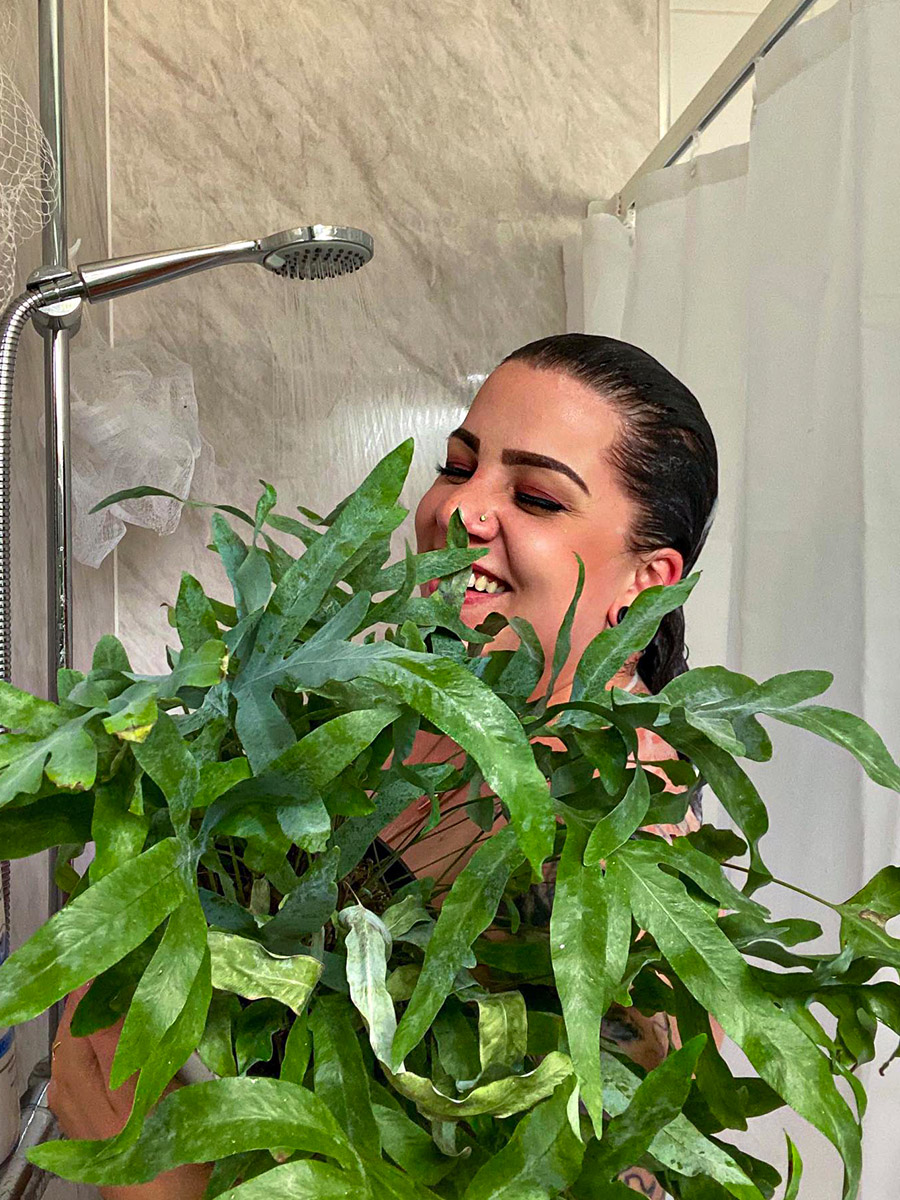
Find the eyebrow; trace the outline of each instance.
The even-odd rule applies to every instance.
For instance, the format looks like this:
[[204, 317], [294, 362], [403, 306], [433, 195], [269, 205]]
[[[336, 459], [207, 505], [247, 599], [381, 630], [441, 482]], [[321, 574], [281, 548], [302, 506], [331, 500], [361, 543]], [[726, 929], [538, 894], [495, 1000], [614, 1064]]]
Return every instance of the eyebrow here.
[[[501, 455], [501, 463], [510, 466], [529, 466], [556, 471], [571, 479], [590, 497], [590, 492], [585, 482], [575, 470], [566, 464], [549, 456], [517, 449], [504, 449]], [[465, 427], [460, 427], [448, 435], [461, 441], [477, 454], [480, 446], [480, 439]]]

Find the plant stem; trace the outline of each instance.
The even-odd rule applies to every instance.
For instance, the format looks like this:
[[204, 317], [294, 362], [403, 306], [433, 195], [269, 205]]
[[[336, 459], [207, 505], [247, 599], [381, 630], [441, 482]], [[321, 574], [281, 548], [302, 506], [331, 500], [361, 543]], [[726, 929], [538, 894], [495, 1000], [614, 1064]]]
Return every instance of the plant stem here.
[[[798, 886], [772, 876], [767, 882], [783, 887], [821, 904], [838, 913], [840, 906], [833, 903]], [[750, 868], [727, 862], [722, 864], [724, 868], [736, 870], [750, 875]]]

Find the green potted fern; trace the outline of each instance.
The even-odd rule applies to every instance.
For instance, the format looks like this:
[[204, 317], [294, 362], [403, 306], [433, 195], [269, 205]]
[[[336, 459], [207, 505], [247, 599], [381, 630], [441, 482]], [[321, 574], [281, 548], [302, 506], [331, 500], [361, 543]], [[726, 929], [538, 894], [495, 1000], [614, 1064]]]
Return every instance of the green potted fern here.
[[[69, 902], [0, 968], [0, 1026], [29, 1020], [90, 980], [71, 1027], [85, 1035], [125, 1018], [110, 1076], [113, 1088], [138, 1072], [132, 1113], [121, 1133], [103, 1142], [55, 1142], [30, 1151], [33, 1161], [64, 1178], [102, 1185], [139, 1184], [185, 1162], [212, 1163], [207, 1196], [355, 1197], [609, 1200], [634, 1195], [617, 1177], [634, 1163], [648, 1169], [675, 1200], [754, 1199], [797, 1195], [802, 1164], [790, 1142], [785, 1164], [757, 1161], [729, 1140], [754, 1117], [786, 1105], [831, 1140], [845, 1164], [844, 1197], [855, 1197], [860, 1173], [860, 1115], [866, 1098], [853, 1070], [872, 1057], [879, 1022], [900, 1033], [900, 985], [872, 978], [900, 962], [900, 943], [884, 927], [900, 909], [900, 867], [886, 866], [862, 891], [839, 906], [840, 943], [824, 954], [802, 948], [822, 932], [811, 920], [773, 919], [755, 893], [772, 880], [759, 845], [768, 825], [763, 801], [738, 760], [766, 761], [773, 749], [761, 715], [843, 745], [879, 784], [900, 791], [900, 772], [877, 735], [861, 718], [811, 702], [831, 684], [828, 672], [800, 670], [759, 683], [717, 666], [688, 671], [652, 697], [606, 687], [628, 657], [646, 646], [664, 615], [684, 602], [698, 578], [643, 592], [621, 624], [596, 636], [580, 660], [570, 701], [552, 706], [533, 693], [545, 667], [537, 640], [521, 624], [519, 649], [482, 654], [497, 622], [472, 630], [459, 621], [459, 601], [477, 551], [454, 525], [446, 548], [386, 565], [412, 449], [408, 442], [386, 457], [329, 517], [280, 515], [267, 486], [252, 516], [230, 507], [212, 515], [212, 538], [233, 587], [233, 604], [211, 598], [186, 574], [170, 617], [180, 643], [164, 676], [136, 674], [115, 637], [100, 640], [89, 672], [61, 671], [57, 705], [0, 684], [0, 858], [22, 857], [60, 846], [58, 872]], [[449, 888], [408, 876], [377, 834], [413, 800], [430, 796], [437, 817], [442, 796], [462, 791], [475, 836], [491, 827], [498, 807], [509, 823], [484, 841]], [[652, 1070], [641, 1069], [601, 1036], [601, 1020], [612, 1003], [675, 1017], [683, 1044]], [[702, 785], [715, 793], [737, 832], [705, 826], [673, 843], [646, 827], [680, 821]], [[421, 730], [446, 733], [462, 750], [454, 761], [409, 762], [413, 739]], [[657, 731], [682, 757], [658, 765], [679, 791], [639, 760], [637, 729]], [[743, 1050], [759, 1075], [735, 1079], [711, 1036], [711, 1016]], [[548, 924], [525, 900], [550, 868], [556, 888]], [[160, 1096], [188, 1059], [201, 1060], [208, 1077]], [[576, 597], [559, 632], [556, 659], [566, 659]], [[95, 857], [80, 877], [70, 863], [89, 841]], [[417, 585], [438, 577], [442, 586], [423, 599]], [[838, 1020], [830, 1035], [816, 1014], [824, 1008]]]

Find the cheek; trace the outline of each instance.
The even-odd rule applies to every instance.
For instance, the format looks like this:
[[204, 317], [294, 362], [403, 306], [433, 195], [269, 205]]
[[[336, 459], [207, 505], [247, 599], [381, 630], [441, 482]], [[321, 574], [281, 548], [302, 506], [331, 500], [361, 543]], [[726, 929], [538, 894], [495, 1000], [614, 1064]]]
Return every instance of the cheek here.
[[585, 580], [572, 635], [573, 651], [580, 650], [605, 626], [607, 613], [622, 583], [621, 545], [602, 531], [592, 537], [586, 537], [583, 529], [574, 530], [575, 536], [561, 536], [559, 528], [553, 528], [548, 520], [546, 528], [532, 522], [509, 542], [516, 547], [517, 612], [534, 626], [547, 655], [552, 654], [558, 630], [574, 594], [578, 576], [577, 554], [585, 565]]

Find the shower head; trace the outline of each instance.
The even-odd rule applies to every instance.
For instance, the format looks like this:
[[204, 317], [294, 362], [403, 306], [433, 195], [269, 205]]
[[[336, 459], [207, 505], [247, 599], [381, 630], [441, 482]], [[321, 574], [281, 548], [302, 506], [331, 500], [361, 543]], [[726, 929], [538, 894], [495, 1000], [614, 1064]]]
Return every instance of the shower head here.
[[261, 263], [265, 268], [277, 274], [296, 279], [318, 279], [334, 277], [356, 271], [370, 260], [373, 254], [373, 239], [363, 231], [348, 227], [313, 225], [272, 235], [260, 241]]
[[183, 276], [226, 264], [241, 262], [257, 263], [272, 272], [293, 279], [319, 279], [330, 278], [356, 271], [372, 258], [374, 247], [371, 235], [355, 228], [317, 224], [280, 232], [263, 239], [132, 256], [82, 265], [51, 280], [35, 275], [28, 285], [43, 295], [47, 304], [78, 297], [85, 298], [94, 303], [137, 291]]

